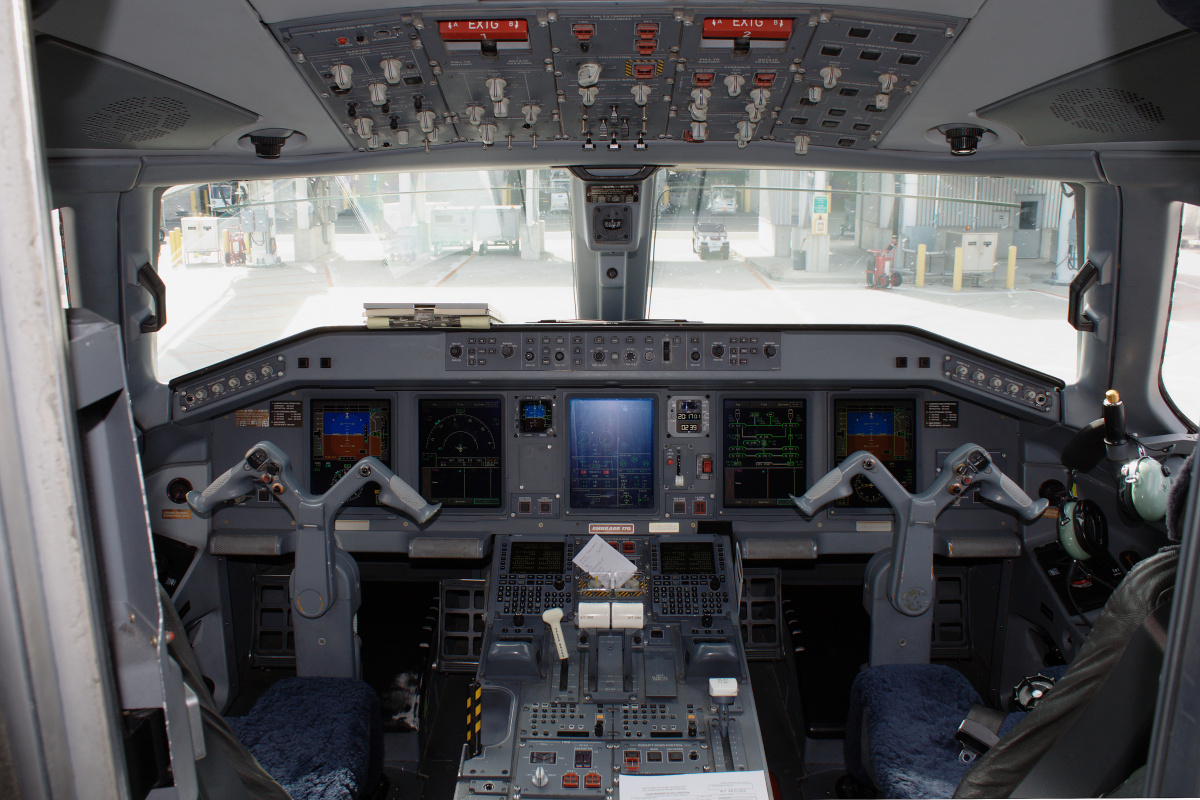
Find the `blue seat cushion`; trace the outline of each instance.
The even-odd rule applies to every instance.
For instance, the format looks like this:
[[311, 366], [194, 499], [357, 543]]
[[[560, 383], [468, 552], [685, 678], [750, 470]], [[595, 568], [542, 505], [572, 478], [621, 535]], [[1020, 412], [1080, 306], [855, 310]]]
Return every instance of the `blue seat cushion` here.
[[380, 778], [383, 752], [381, 714], [378, 696], [370, 686], [358, 680], [335, 678], [288, 678], [277, 682], [260, 697], [248, 715], [226, 719], [239, 739], [272, 777], [282, 785], [294, 800], [355, 800], [374, 787]]
[[[943, 665], [908, 664], [875, 666], [858, 674], [852, 686], [844, 748], [847, 769], [859, 780], [875, 786], [885, 798], [950, 797], [972, 764], [960, 760], [961, 746], [953, 737], [972, 706], [983, 702], [964, 675]], [[1008, 713], [997, 733], [1001, 738], [1014, 728], [1026, 712]], [[1057, 680], [1065, 671], [1065, 666], [1042, 669], [1042, 674]], [[863, 753], [864, 742], [870, 752]]]
[[[869, 784], [873, 783], [885, 798], [950, 797], [970, 765], [960, 760], [961, 747], [953, 735], [973, 705], [982, 701], [965, 676], [949, 667], [923, 664], [901, 664], [873, 667], [858, 674], [852, 686], [845, 745], [846, 766], [855, 777]], [[864, 738], [869, 752], [863, 753]]]

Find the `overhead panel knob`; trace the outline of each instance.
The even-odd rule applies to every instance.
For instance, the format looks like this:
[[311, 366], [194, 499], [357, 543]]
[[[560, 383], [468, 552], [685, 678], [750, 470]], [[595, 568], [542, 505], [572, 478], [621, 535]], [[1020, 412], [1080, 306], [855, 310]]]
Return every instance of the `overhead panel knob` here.
[[811, 138], [808, 134], [799, 134], [794, 137], [795, 149], [795, 153], [798, 155], [807, 155], [808, 150]]
[[505, 79], [498, 77], [490, 77], [485, 81], [490, 100], [495, 103], [504, 98], [504, 89], [508, 83]]
[[696, 121], [705, 121], [707, 117], [707, 108], [699, 106], [695, 103], [689, 103], [689, 111], [692, 119]]
[[724, 78], [724, 83], [727, 88], [729, 97], [735, 97], [739, 95], [745, 83], [745, 78], [740, 75], [729, 75]]
[[396, 133], [397, 144], [403, 146], [409, 144], [410, 135], [408, 129], [399, 129]]
[[881, 92], [876, 94], [874, 100], [874, 106], [881, 111], [887, 109], [889, 104], [889, 95]]
[[637, 106], [643, 106], [647, 105], [649, 96], [652, 90], [651, 87], [645, 84], [640, 83], [631, 87], [631, 93], [634, 97]]
[[763, 88], [754, 88], [749, 94], [754, 105], [760, 109], [765, 109], [771, 96], [770, 90]]
[[489, 146], [493, 144], [495, 140], [495, 135], [497, 131], [497, 126], [493, 123], [488, 123], [480, 126], [480, 139], [485, 146]]
[[808, 90], [808, 101], [811, 103], [818, 103], [821, 101], [823, 94], [823, 87], [819, 85], [809, 85]]
[[331, 69], [335, 81], [338, 87], [343, 90], [349, 90], [352, 86], [353, 67], [345, 64], [333, 65]]
[[525, 103], [522, 107], [526, 125], [531, 126], [536, 125], [541, 109], [540, 105], [533, 103]]
[[484, 107], [477, 105], [470, 105], [466, 107], [465, 111], [468, 121], [473, 125], [477, 126], [481, 124], [484, 116]]
[[380, 144], [380, 138], [378, 133], [372, 133], [368, 139], [368, 147], [372, 149], [377, 148]]
[[695, 121], [691, 123], [691, 133], [694, 141], [705, 141], [707, 137], [707, 122]]
[[582, 99], [582, 106], [589, 107], [594, 104], [598, 90], [596, 86], [591, 86], [578, 89]]
[[889, 73], [879, 75], [879, 80], [883, 93], [890, 93], [893, 89], [898, 79], [896, 75]]
[[434, 111], [426, 109], [417, 114], [419, 124], [422, 132], [429, 133], [434, 130], [436, 115]]
[[542, 766], [536, 767], [536, 769], [532, 777], [532, 782], [537, 788], [545, 787], [549, 780], [546, 770]]
[[377, 106], [381, 106], [387, 103], [387, 86], [383, 83], [373, 83], [368, 86], [371, 102]]
[[711, 91], [706, 88], [697, 88], [692, 90], [691, 95], [694, 105], [702, 110], [707, 108], [708, 101], [711, 96]]
[[752, 103], [746, 105], [745, 109], [748, 115], [749, 119], [752, 123], [758, 123], [762, 118], [762, 109]]
[[359, 117], [355, 119], [355, 126], [357, 134], [362, 138], [367, 139], [372, 135], [373, 123], [372, 119], [365, 117]]
[[384, 75], [386, 81], [390, 84], [395, 84], [400, 81], [401, 75], [402, 62], [398, 59], [394, 58], [385, 58], [380, 63], [380, 67]]
[[823, 80], [824, 89], [834, 89], [838, 81], [842, 74], [842, 70], [839, 67], [827, 66], [821, 69], [819, 73]]
[[503, 97], [493, 103], [493, 109], [494, 115], [498, 118], [506, 118], [508, 115], [508, 111], [509, 99]]
[[735, 137], [739, 144], [739, 147], [744, 147], [747, 142], [754, 138], [755, 124], [747, 120], [738, 121], [737, 128], [737, 133]]
[[581, 64], [578, 70], [577, 82], [580, 87], [588, 87], [593, 86], [598, 83], [599, 78], [601, 71], [601, 65], [593, 62]]

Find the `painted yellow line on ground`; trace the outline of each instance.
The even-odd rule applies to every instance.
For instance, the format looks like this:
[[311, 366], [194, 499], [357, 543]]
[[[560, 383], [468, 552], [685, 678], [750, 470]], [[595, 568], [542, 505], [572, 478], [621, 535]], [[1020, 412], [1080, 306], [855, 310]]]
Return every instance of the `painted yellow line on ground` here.
[[435, 282], [434, 287], [438, 287], [442, 285], [452, 278], [459, 270], [463, 266], [475, 257], [473, 253], [465, 259], [444, 277], [436, 283]]

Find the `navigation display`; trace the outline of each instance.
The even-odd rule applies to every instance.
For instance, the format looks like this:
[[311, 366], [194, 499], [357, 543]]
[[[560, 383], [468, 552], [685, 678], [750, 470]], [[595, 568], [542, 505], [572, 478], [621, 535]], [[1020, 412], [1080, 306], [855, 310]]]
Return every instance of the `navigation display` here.
[[508, 571], [513, 574], [553, 574], [563, 572], [564, 563], [565, 543], [561, 541], [555, 542], [528, 542], [512, 541], [509, 554]]
[[[323, 494], [362, 457], [373, 456], [388, 464], [390, 459], [389, 443], [390, 431], [390, 404], [386, 401], [313, 400], [310, 414], [312, 439], [310, 471], [310, 492], [315, 495]], [[368, 484], [343, 505], [360, 507], [377, 505], [378, 488], [374, 484]]]
[[654, 507], [654, 455], [653, 451], [655, 398], [572, 398], [570, 402], [570, 507], [578, 509], [649, 509]]
[[[834, 423], [834, 462], [839, 463], [852, 453], [861, 450], [870, 451], [884, 465], [909, 492], [915, 492], [916, 485], [915, 401], [911, 399], [835, 399], [833, 403]], [[862, 476], [855, 476], [851, 482], [853, 493], [849, 496], [835, 501], [835, 506], [843, 508], [889, 508], [888, 504], [871, 481]]]
[[790, 495], [798, 496], [806, 492], [806, 424], [805, 401], [801, 399], [726, 399], [723, 403], [724, 437], [724, 506], [729, 507], [775, 507], [792, 505]]
[[664, 575], [703, 574], [713, 574], [717, 572], [713, 546], [707, 542], [693, 542], [673, 543], [663, 542], [659, 544], [660, 572]]
[[488, 398], [470, 399], [420, 399], [418, 416], [420, 492], [429, 501], [453, 508], [496, 508], [502, 503], [501, 420], [501, 400]]

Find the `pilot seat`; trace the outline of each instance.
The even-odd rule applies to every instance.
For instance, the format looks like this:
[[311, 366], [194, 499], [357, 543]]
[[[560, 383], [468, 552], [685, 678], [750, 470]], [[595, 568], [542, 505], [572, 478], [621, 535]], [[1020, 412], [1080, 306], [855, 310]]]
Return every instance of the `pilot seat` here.
[[[851, 776], [889, 798], [951, 797], [1088, 796], [1143, 794], [1135, 771], [1145, 763], [1178, 558], [1175, 544], [1135, 564], [1114, 591], [1070, 666], [1043, 670], [1040, 675], [1057, 680], [1029, 712], [1004, 713], [986, 708], [965, 675], [949, 667], [932, 664], [895, 664], [875, 666], [862, 671], [853, 682], [845, 740], [845, 762]], [[1191, 455], [1172, 487], [1167, 516], [1169, 537], [1177, 544], [1196, 456]], [[955, 735], [968, 717], [989, 729], [967, 746]]]
[[383, 741], [380, 701], [374, 690], [362, 681], [344, 678], [294, 677], [277, 681], [257, 700], [249, 714], [241, 717], [221, 717], [202, 676], [173, 603], [160, 586], [165, 628], [173, 635], [168, 650], [181, 667], [185, 684], [198, 696], [202, 711], [208, 756], [196, 762], [203, 796], [227, 798], [251, 797], [260, 800], [358, 800], [369, 796], [382, 781]]

